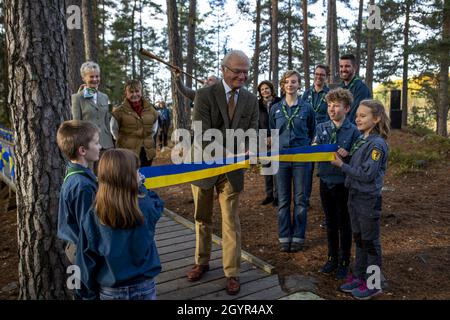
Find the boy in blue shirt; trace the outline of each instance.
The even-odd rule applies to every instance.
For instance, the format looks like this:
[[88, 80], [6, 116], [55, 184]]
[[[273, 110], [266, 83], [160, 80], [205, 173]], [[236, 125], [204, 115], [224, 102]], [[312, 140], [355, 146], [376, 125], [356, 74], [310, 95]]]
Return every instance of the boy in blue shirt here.
[[66, 254], [71, 264], [75, 264], [75, 254], [77, 243], [78, 245], [81, 218], [88, 212], [94, 200], [97, 189], [97, 178], [88, 166], [90, 162], [98, 161], [101, 147], [99, 140], [99, 130], [97, 126], [89, 121], [77, 120], [70, 120], [62, 123], [59, 128], [57, 134], [57, 144], [62, 152], [69, 160], [66, 171], [66, 175], [60, 191], [58, 219], [58, 237], [67, 241]]
[[[320, 162], [318, 165], [318, 175], [320, 178], [320, 195], [323, 208], [326, 218], [326, 224], [328, 244], [328, 260], [319, 272], [330, 274], [336, 271], [336, 278], [341, 279], [345, 278], [347, 274], [350, 261], [352, 234], [350, 220], [347, 206], [348, 194], [348, 189], [344, 186], [345, 176], [339, 168], [335, 167], [329, 162]], [[329, 92], [325, 98], [328, 105], [328, 114], [331, 120], [317, 125], [314, 144], [338, 144], [339, 148], [337, 152], [345, 161], [349, 161], [349, 153], [353, 144], [358, 138], [361, 135], [356, 126], [350, 123], [346, 116], [350, 109], [353, 99], [352, 94], [346, 89], [338, 88]]]

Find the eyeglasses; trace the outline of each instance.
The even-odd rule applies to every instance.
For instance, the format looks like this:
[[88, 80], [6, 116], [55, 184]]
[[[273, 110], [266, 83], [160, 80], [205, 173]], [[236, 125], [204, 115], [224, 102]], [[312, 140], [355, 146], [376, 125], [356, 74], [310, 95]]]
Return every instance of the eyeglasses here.
[[318, 77], [326, 77], [326, 74], [317, 73], [313, 74]]
[[224, 67], [231, 71], [233, 73], [239, 75], [242, 73], [245, 76], [247, 76], [249, 72], [248, 70], [239, 70], [233, 69], [225, 65], [224, 66]]

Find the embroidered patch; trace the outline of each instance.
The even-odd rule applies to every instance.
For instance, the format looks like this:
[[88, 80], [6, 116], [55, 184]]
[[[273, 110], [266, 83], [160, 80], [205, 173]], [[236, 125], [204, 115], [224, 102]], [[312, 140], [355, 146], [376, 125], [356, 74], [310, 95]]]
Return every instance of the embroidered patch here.
[[372, 152], [371, 156], [373, 161], [377, 161], [379, 160], [381, 156], [381, 152], [379, 150], [375, 149], [373, 149]]

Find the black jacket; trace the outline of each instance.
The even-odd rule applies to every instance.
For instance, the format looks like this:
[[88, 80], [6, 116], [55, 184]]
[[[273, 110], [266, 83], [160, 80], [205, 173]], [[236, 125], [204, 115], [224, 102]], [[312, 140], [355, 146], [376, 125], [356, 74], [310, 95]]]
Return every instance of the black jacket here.
[[269, 113], [272, 106], [282, 100], [278, 97], [274, 97], [274, 98], [269, 108], [269, 110], [268, 111], [264, 105], [263, 100], [261, 97], [258, 101], [259, 107], [259, 124], [258, 128], [261, 129], [265, 129], [268, 131], [267, 136], [270, 136], [269, 123]]

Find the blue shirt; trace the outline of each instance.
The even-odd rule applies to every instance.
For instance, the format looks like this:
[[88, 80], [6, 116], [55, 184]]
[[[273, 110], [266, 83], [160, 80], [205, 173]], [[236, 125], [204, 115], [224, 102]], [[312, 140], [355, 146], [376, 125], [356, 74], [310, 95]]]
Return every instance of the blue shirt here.
[[316, 92], [314, 86], [305, 91], [301, 99], [307, 102], [312, 106], [315, 113], [316, 119], [316, 125], [325, 122], [329, 120], [329, 116], [327, 110], [328, 106], [325, 97], [330, 90], [328, 86], [324, 86], [320, 92]]
[[115, 229], [101, 224], [94, 210], [90, 210], [83, 219], [76, 259], [77, 264], [80, 268], [82, 286], [78, 293], [81, 298], [88, 299], [94, 299], [98, 297], [99, 287], [116, 287], [127, 286], [151, 279], [161, 272], [161, 264], [154, 239], [156, 222], [160, 219], [164, 205], [163, 201], [153, 191], [147, 191], [144, 187], [140, 187], [140, 192], [144, 195], [139, 197], [139, 206], [144, 217], [144, 224], [128, 229]]
[[[314, 136], [315, 128], [315, 114], [310, 104], [304, 101], [298, 96], [296, 106], [288, 107], [284, 96], [281, 101], [273, 105], [270, 111], [269, 120], [269, 129], [279, 129], [279, 144], [280, 150], [302, 146], [310, 145]], [[288, 120], [283, 110], [283, 105], [288, 117], [293, 117], [291, 125], [288, 125]]]
[[362, 82], [363, 81], [356, 76], [349, 83], [348, 85], [345, 85], [343, 81], [339, 86], [345, 89], [347, 89], [352, 93], [354, 101], [353, 102], [350, 110], [347, 115], [347, 117], [351, 123], [355, 124], [356, 112], [358, 108], [361, 101], [367, 99], [371, 99], [372, 96], [370, 91], [366, 84]]
[[97, 189], [97, 179], [94, 174], [90, 169], [74, 163], [70, 162], [67, 165], [67, 171], [71, 170], [80, 172], [71, 175], [64, 180], [60, 191], [58, 217], [58, 229], [57, 233], [58, 237], [64, 240], [69, 241], [77, 245], [80, 227], [80, 223], [83, 217], [89, 210], [93, 203]]
[[345, 184], [347, 188], [355, 190], [359, 192], [376, 196], [380, 195], [383, 184], [383, 180], [387, 166], [388, 156], [388, 147], [384, 139], [377, 134], [371, 134], [366, 138], [367, 142], [360, 147], [353, 155], [349, 164], [343, 164], [341, 168], [346, 175]]
[[[361, 134], [355, 125], [351, 124], [349, 120], [345, 119], [340, 128], [337, 129], [336, 134], [336, 141], [332, 141], [332, 134], [335, 127], [334, 123], [331, 120], [317, 125], [316, 130], [316, 135], [314, 141], [317, 144], [326, 144], [337, 143], [339, 147], [344, 149], [349, 152], [353, 144]], [[345, 180], [345, 176], [341, 169], [333, 165], [329, 162], [318, 162], [318, 175], [320, 178], [330, 189], [339, 184], [344, 184]]]
[[164, 122], [170, 122], [170, 112], [168, 108], [167, 107], [160, 110], [161, 121], [162, 120]]

